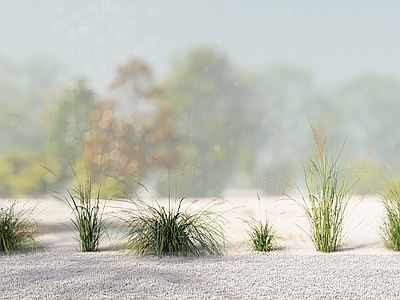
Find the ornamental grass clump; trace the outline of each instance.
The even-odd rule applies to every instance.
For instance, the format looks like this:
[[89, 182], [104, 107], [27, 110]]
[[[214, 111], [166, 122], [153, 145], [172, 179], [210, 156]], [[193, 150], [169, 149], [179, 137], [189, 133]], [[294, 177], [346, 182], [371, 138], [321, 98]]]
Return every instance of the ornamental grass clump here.
[[123, 241], [125, 248], [141, 255], [155, 255], [159, 257], [170, 255], [181, 255], [185, 256], [198, 255], [204, 253], [221, 255], [226, 240], [222, 226], [225, 220], [221, 214], [211, 210], [215, 204], [212, 202], [206, 203], [203, 207], [195, 209], [191, 207], [198, 201], [185, 202], [185, 198], [173, 201], [168, 196], [166, 207], [152, 197], [152, 203], [150, 204], [140, 199], [137, 200], [129, 199], [129, 203], [133, 204], [133, 208], [123, 210], [123, 212], [126, 217], [122, 219], [125, 223], [126, 235]]
[[261, 200], [259, 195], [257, 192], [257, 196], [259, 205], [260, 217], [258, 221], [255, 217], [250, 217], [250, 220], [246, 220], [246, 222], [249, 227], [248, 233], [252, 243], [252, 249], [256, 251], [263, 252], [269, 252], [277, 247], [277, 241], [279, 238], [277, 235], [275, 227], [265, 216], [265, 221], [261, 221], [261, 211], [260, 202]]
[[318, 134], [310, 119], [309, 124], [313, 136], [315, 147], [313, 153], [304, 159], [301, 166], [304, 189], [298, 187], [302, 200], [300, 204], [308, 220], [310, 227], [310, 231], [309, 235], [317, 251], [326, 252], [338, 251], [342, 245], [344, 221], [349, 202], [360, 180], [362, 168], [355, 174], [351, 158], [346, 165], [343, 165], [342, 159], [345, 142], [338, 151], [329, 151], [327, 145], [327, 135], [324, 127], [322, 127], [322, 135]]
[[251, 220], [247, 222], [250, 228], [249, 232], [248, 232], [252, 242], [253, 250], [261, 252], [269, 252], [273, 250], [276, 246], [278, 237], [277, 238], [275, 227], [271, 224], [267, 218], [266, 218], [264, 222], [254, 219], [256, 218], [251, 218]]
[[98, 250], [100, 241], [105, 234], [107, 234], [106, 221], [104, 217], [104, 211], [106, 204], [100, 205], [100, 193], [101, 187], [99, 184], [97, 188], [93, 188], [93, 182], [90, 170], [87, 166], [84, 171], [80, 171], [73, 160], [70, 164], [74, 177], [75, 183], [73, 188], [66, 187], [67, 196], [63, 196], [56, 194], [53, 196], [57, 199], [63, 202], [71, 211], [74, 217], [71, 220], [73, 224], [74, 228], [77, 232], [77, 239], [79, 243], [79, 247], [82, 252], [92, 252]]
[[0, 205], [0, 253], [6, 254], [10, 254], [14, 252], [28, 252], [40, 249], [40, 245], [36, 241], [36, 237], [38, 234], [37, 222], [30, 218], [30, 216], [35, 209], [35, 206], [27, 209], [23, 208], [17, 209], [16, 207], [18, 202], [16, 200], [7, 205]]
[[383, 241], [387, 247], [396, 251], [400, 251], [400, 183], [389, 185], [387, 190], [381, 194], [382, 203], [384, 207], [385, 213], [384, 219], [380, 228], [381, 232], [381, 236]]

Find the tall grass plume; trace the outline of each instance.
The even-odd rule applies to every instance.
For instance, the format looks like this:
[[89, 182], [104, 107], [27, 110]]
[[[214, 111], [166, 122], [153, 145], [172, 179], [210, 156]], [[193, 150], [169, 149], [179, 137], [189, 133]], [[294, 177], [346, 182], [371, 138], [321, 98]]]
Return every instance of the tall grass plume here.
[[344, 141], [338, 151], [328, 149], [328, 136], [324, 126], [321, 134], [318, 133], [311, 120], [308, 119], [309, 125], [314, 142], [314, 149], [311, 154], [302, 159], [301, 168], [302, 185], [298, 185], [294, 183], [301, 196], [300, 204], [308, 220], [310, 227], [309, 235], [317, 251], [326, 252], [338, 251], [342, 245], [343, 241], [343, 233], [344, 223], [349, 202], [361, 178], [363, 168], [359, 168], [357, 172], [353, 173], [356, 169], [352, 166], [352, 158], [345, 165], [343, 162]]

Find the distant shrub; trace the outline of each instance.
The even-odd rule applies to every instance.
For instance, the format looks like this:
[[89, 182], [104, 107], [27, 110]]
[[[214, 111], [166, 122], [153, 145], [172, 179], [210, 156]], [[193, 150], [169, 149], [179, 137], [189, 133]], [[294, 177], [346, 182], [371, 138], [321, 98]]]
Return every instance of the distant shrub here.
[[46, 185], [43, 179], [46, 173], [44, 169], [39, 167], [38, 163], [45, 162], [46, 159], [51, 160], [51, 158], [47, 158], [45, 153], [40, 151], [24, 150], [14, 150], [0, 153], [0, 190], [1, 196], [8, 197], [17, 197], [21, 195], [43, 195], [46, 191]]

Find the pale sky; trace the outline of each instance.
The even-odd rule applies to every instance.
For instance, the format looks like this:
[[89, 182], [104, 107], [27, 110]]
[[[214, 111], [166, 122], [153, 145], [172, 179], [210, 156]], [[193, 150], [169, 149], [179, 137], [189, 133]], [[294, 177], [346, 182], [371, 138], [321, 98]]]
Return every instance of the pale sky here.
[[55, 58], [69, 73], [63, 77], [82, 75], [96, 82], [104, 82], [107, 76], [112, 75], [118, 60], [135, 55], [141, 56], [151, 63], [159, 78], [167, 73], [172, 54], [200, 44], [215, 45], [228, 55], [234, 63], [241, 67], [259, 70], [274, 62], [287, 62], [312, 71], [316, 84], [332, 84], [366, 72], [371, 72], [400, 78], [400, 1], [371, 1], [365, 0], [345, 1], [277, 0], [273, 1], [261, 0], [233, 0], [131, 1], [117, 0], [113, 1], [49, 0], [0, 0], [0, 55], [18, 61], [30, 55], [41, 53]]

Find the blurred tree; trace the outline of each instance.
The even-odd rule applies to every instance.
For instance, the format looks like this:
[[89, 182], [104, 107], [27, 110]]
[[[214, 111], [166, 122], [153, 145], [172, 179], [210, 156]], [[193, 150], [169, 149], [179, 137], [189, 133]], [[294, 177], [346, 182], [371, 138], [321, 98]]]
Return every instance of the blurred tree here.
[[163, 164], [175, 157], [179, 157], [179, 148], [172, 135], [173, 127], [168, 120], [167, 111], [158, 105], [158, 98], [162, 93], [154, 82], [150, 68], [144, 61], [133, 58], [122, 62], [118, 67], [117, 72], [109, 87], [107, 97], [96, 102], [96, 108], [91, 115], [91, 128], [85, 137], [85, 141], [88, 146], [88, 156], [94, 166], [101, 167], [105, 173], [118, 177], [125, 177], [140, 171], [144, 176], [153, 177], [148, 173], [159, 168], [158, 163]]
[[243, 74], [232, 64], [224, 54], [210, 47], [197, 47], [181, 55], [177, 56], [170, 75], [163, 85], [164, 94], [159, 105], [162, 110], [168, 112], [167, 122], [173, 123], [174, 129], [171, 136], [180, 137], [183, 153], [181, 163], [189, 162], [189, 174], [194, 174], [188, 182], [186, 194], [195, 194], [215, 196], [230, 183], [237, 168], [236, 162], [238, 151], [242, 146], [246, 147], [253, 133], [251, 123], [246, 116], [246, 108], [252, 105], [245, 82]]
[[69, 81], [57, 100], [52, 103], [53, 107], [51, 109], [49, 132], [47, 151], [57, 160], [59, 165], [64, 169], [60, 174], [60, 179], [65, 179], [73, 174], [67, 174], [70, 161], [72, 158], [78, 160], [82, 158], [85, 150], [85, 137], [89, 132], [91, 124], [91, 116], [96, 108], [94, 93], [83, 79]]
[[47, 161], [46, 154], [43, 152], [32, 152], [28, 150], [16, 150], [18, 151], [4, 152], [0, 154], [0, 194], [5, 197], [14, 197], [22, 195], [28, 195], [33, 196], [46, 194], [47, 190], [45, 174], [48, 172], [38, 164], [46, 165]]
[[[255, 79], [255, 84], [258, 97], [258, 104], [254, 110], [258, 115], [263, 125], [270, 131], [274, 131], [290, 143], [298, 144], [304, 139], [293, 131], [294, 128], [304, 128], [307, 124], [307, 115], [318, 115], [318, 104], [313, 96], [312, 76], [309, 71], [293, 66], [285, 64], [274, 64], [258, 74]], [[317, 107], [313, 106], [317, 104]]]
[[0, 137], [2, 141], [0, 145], [0, 151], [16, 148], [33, 149], [40, 149], [46, 141], [46, 132], [47, 124], [45, 125], [37, 118], [41, 105], [41, 94], [44, 89], [55, 84], [55, 75], [59, 69], [56, 63], [47, 57], [39, 56], [32, 56], [20, 64], [14, 63], [4, 58], [0, 58]]
[[246, 73], [235, 67], [225, 54], [211, 47], [197, 47], [175, 56], [170, 73], [160, 85], [155, 82], [150, 65], [136, 57], [121, 61], [104, 94], [96, 95], [84, 79], [72, 80], [61, 90], [55, 83], [58, 66], [47, 58], [35, 56], [19, 64], [0, 58], [0, 154], [0, 194], [9, 195], [43, 193], [46, 184], [55, 181], [36, 167], [38, 162], [51, 168], [63, 179], [68, 177], [68, 159], [73, 156], [80, 164], [86, 157], [91, 161], [93, 172], [104, 172], [121, 178], [139, 171], [165, 194], [169, 187], [164, 173], [159, 171], [161, 166], [175, 171], [176, 180], [186, 172], [183, 196], [217, 196], [224, 188], [233, 187], [247, 188], [262, 183], [262, 177], [267, 177], [268, 192], [277, 192], [276, 175], [282, 174], [282, 167], [291, 168], [281, 156], [288, 151], [300, 153], [311, 145], [306, 116], [315, 122], [323, 122], [334, 142], [346, 140], [347, 149], [354, 147], [358, 156], [353, 159], [361, 162], [374, 148], [370, 163], [373, 171], [368, 178], [368, 187], [384, 165], [387, 175], [394, 176], [400, 172], [400, 156], [395, 148], [400, 142], [400, 135], [397, 129], [400, 106], [400, 87], [397, 79], [370, 74], [365, 74], [329, 89], [318, 90], [313, 86], [312, 75], [308, 70], [287, 64], [274, 64], [258, 72]]
[[400, 171], [400, 156], [396, 149], [397, 146], [400, 142], [400, 133], [398, 129], [400, 122], [398, 115], [400, 108], [400, 88], [399, 81], [393, 78], [380, 76], [372, 74], [364, 74], [338, 86], [332, 98], [332, 106], [336, 107], [336, 123], [341, 125], [343, 131], [348, 134], [348, 140], [354, 146], [356, 151], [361, 158], [367, 156], [372, 149], [371, 164], [380, 166], [384, 166], [389, 173], [393, 171], [397, 173]]
[[267, 184], [266, 188], [269, 193], [277, 193], [281, 187], [278, 187], [279, 176], [284, 173], [283, 169], [290, 172], [292, 165], [284, 158], [289, 152], [295, 155], [302, 152], [310, 143], [307, 130], [307, 116], [316, 120], [323, 120], [322, 112], [325, 104], [317, 98], [312, 83], [312, 74], [307, 70], [287, 64], [277, 63], [253, 75], [251, 87], [256, 100], [255, 105], [251, 108], [254, 121], [258, 124], [258, 134], [257, 161], [261, 166], [263, 177], [267, 179]]

